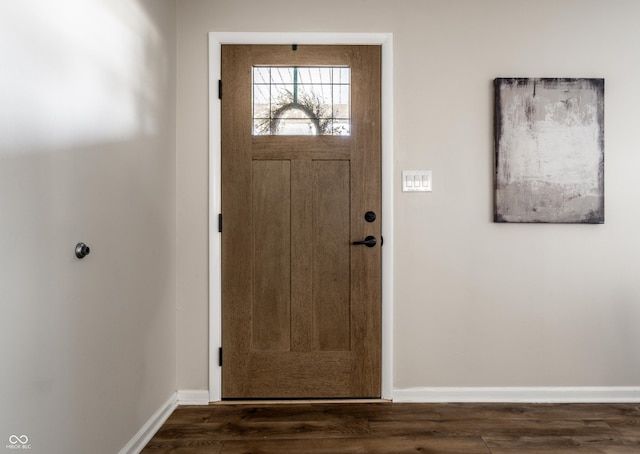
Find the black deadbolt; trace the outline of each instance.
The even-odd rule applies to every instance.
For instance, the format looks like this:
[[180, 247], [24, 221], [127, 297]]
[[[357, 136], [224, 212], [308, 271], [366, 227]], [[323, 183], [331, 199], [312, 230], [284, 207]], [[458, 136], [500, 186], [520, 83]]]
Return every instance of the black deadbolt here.
[[376, 219], [376, 215], [374, 212], [370, 211], [366, 212], [364, 217], [366, 221], [370, 223], [375, 221]]

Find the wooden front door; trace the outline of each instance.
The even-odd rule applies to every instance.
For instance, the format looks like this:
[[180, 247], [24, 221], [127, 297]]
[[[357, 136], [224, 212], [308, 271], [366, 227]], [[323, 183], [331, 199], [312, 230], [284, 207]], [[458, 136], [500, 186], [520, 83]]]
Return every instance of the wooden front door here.
[[[222, 45], [222, 53], [222, 275], [222, 397], [226, 399], [243, 398], [352, 398], [379, 397], [381, 393], [381, 248], [380, 46], [301, 46]], [[272, 69], [297, 68], [349, 68], [350, 121], [336, 120], [335, 135], [317, 134], [331, 130], [317, 118], [307, 124], [317, 135], [277, 135], [277, 120], [256, 120], [253, 103], [258, 95], [254, 82], [255, 68], [276, 68]], [[310, 118], [320, 107], [309, 97], [294, 101]], [[269, 90], [280, 90], [288, 96], [305, 97], [296, 77], [290, 91], [274, 84]], [[285, 104], [271, 106], [269, 112], [279, 114], [287, 110]], [[369, 238], [368, 244], [352, 244]], [[292, 132], [300, 131], [294, 123]], [[261, 121], [262, 129], [255, 127]]]

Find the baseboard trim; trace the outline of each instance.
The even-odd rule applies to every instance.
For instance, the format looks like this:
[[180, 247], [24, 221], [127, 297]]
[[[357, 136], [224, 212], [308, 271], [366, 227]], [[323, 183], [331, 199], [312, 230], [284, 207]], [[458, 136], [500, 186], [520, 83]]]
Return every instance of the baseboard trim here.
[[177, 401], [178, 405], [209, 405], [209, 390], [177, 390]]
[[470, 402], [540, 403], [640, 403], [640, 387], [458, 387], [423, 387], [419, 388], [393, 389], [393, 402], [412, 402], [439, 403]]
[[177, 393], [173, 393], [171, 397], [160, 407], [142, 427], [126, 445], [120, 450], [119, 454], [139, 454], [146, 445], [166, 421], [178, 405], [177, 400]]

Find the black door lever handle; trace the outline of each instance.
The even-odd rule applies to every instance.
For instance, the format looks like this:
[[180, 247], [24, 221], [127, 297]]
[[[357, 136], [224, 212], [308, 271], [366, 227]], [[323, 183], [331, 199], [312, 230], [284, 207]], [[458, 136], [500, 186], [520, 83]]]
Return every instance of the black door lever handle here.
[[362, 241], [358, 241], [351, 243], [354, 245], [365, 245], [368, 247], [374, 247], [377, 243], [377, 239], [373, 236], [368, 236]]

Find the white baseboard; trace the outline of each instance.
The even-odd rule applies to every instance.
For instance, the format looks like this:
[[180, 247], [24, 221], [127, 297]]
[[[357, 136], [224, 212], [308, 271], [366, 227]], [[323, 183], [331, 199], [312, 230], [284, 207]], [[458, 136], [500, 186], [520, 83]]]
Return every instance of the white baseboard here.
[[151, 417], [134, 436], [120, 451], [119, 454], [139, 454], [146, 445], [165, 422], [172, 413], [178, 407], [177, 398], [177, 393], [174, 393]]
[[178, 405], [209, 405], [209, 390], [177, 390], [177, 401]]
[[640, 403], [640, 387], [462, 387], [458, 388], [452, 387], [421, 387], [419, 388], [393, 389], [393, 402], [427, 402], [431, 403], [456, 402], [496, 402], [513, 403], [518, 402], [537, 403]]

